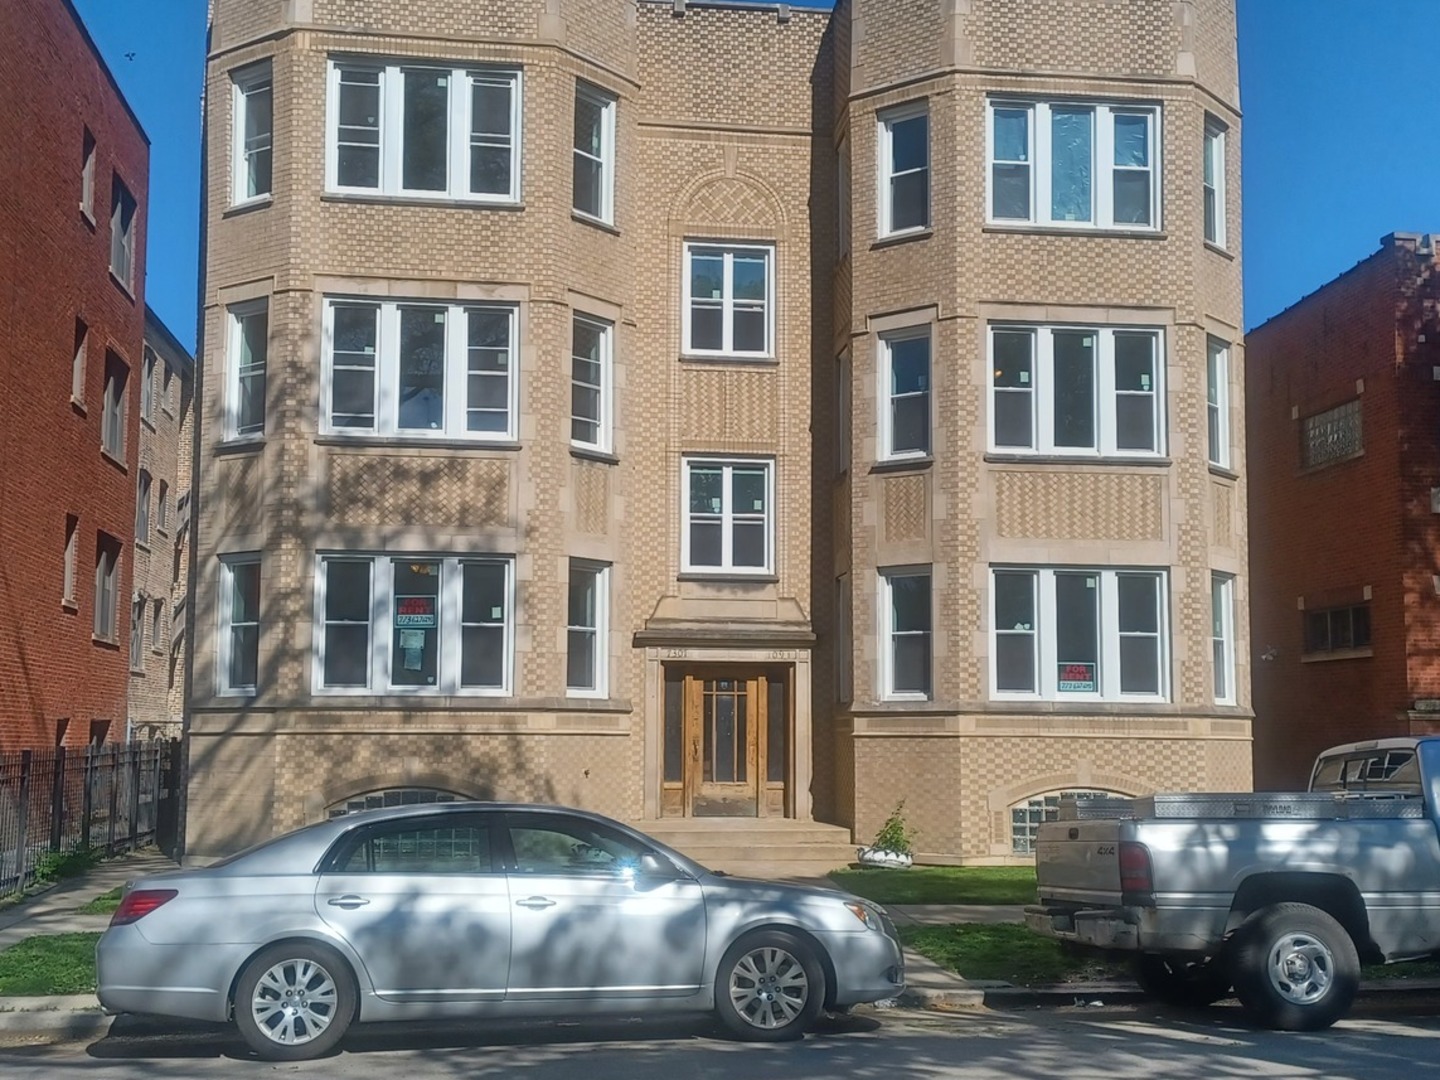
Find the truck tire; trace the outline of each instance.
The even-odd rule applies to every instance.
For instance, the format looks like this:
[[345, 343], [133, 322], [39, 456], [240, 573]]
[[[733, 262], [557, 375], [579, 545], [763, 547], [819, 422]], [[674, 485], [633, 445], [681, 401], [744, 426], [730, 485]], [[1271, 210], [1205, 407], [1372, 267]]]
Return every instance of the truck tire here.
[[1227, 966], [1220, 958], [1191, 961], [1178, 957], [1141, 953], [1136, 959], [1134, 970], [1136, 980], [1147, 996], [1169, 1005], [1188, 1008], [1204, 1007], [1222, 999], [1230, 992], [1231, 976]]
[[1231, 948], [1233, 982], [1241, 1003], [1257, 1022], [1273, 1029], [1295, 1031], [1312, 1031], [1326, 1028], [1347, 1014], [1358, 988], [1360, 966], [1355, 944], [1343, 926], [1324, 910], [1302, 903], [1279, 903], [1252, 913], [1235, 933]]

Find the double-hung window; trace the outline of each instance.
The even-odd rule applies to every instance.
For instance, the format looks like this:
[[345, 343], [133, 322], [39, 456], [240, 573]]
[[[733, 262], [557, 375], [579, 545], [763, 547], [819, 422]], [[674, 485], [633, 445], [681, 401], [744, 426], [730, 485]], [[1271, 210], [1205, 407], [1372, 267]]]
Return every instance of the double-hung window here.
[[268, 339], [268, 300], [259, 300], [233, 306], [229, 309], [229, 358], [225, 433], [227, 437], [234, 438], [263, 436], [265, 429]]
[[990, 100], [988, 106], [989, 220], [998, 223], [1022, 222], [1045, 226], [1139, 230], [1158, 229], [1160, 180], [1158, 144], [1161, 111], [1158, 105]]
[[95, 594], [93, 618], [93, 634], [96, 639], [110, 643], [116, 643], [121, 544], [112, 537], [102, 533], [97, 536], [95, 571]]
[[1226, 195], [1225, 184], [1226, 162], [1226, 128], [1221, 122], [1207, 115], [1204, 130], [1202, 194], [1203, 194], [1204, 240], [1223, 249], [1226, 245]]
[[902, 331], [881, 336], [883, 392], [885, 404], [881, 411], [881, 447], [884, 460], [929, 455], [931, 432], [930, 403], [931, 341], [928, 329]]
[[140, 415], [143, 420], [153, 422], [155, 384], [157, 360], [156, 354], [147, 345], [143, 351], [141, 384], [140, 389]]
[[1213, 699], [1218, 704], [1232, 705], [1236, 703], [1235, 660], [1234, 576], [1212, 572], [1211, 582]]
[[96, 150], [96, 141], [91, 131], [86, 126], [83, 131], [82, 148], [81, 196], [79, 204], [82, 213], [93, 225], [94, 221], [94, 185]]
[[992, 572], [991, 697], [997, 699], [1160, 701], [1168, 699], [1169, 626], [1165, 571], [1058, 568], [995, 568]]
[[774, 543], [773, 484], [773, 463], [766, 459], [732, 461], [686, 458], [683, 463], [683, 492], [682, 567], [685, 572], [704, 573], [765, 574], [772, 572]]
[[879, 232], [882, 237], [926, 228], [930, 223], [930, 179], [929, 116], [927, 103], [919, 102], [879, 113], [880, 182]]
[[273, 137], [273, 86], [269, 61], [232, 73], [233, 100], [232, 189], [232, 203], [241, 203], [270, 195], [272, 189]]
[[130, 626], [129, 665], [132, 672], [138, 672], [143, 671], [144, 663], [143, 656], [144, 624], [147, 604], [143, 597], [137, 597], [132, 602]]
[[110, 267], [113, 276], [129, 291], [133, 291], [135, 251], [135, 219], [137, 207], [136, 200], [117, 174], [112, 180], [111, 234]]
[[604, 452], [611, 450], [612, 412], [612, 370], [613, 324], [576, 313], [572, 320], [571, 385], [571, 443], [578, 447]]
[[1229, 347], [1227, 343], [1212, 337], [1207, 340], [1207, 458], [1211, 464], [1221, 468], [1229, 468], [1231, 459], [1229, 405]]
[[484, 440], [511, 440], [516, 437], [517, 353], [516, 310], [513, 306], [448, 304], [332, 298], [326, 300], [322, 347], [324, 420], [328, 433]]
[[88, 325], [78, 316], [75, 320], [74, 339], [74, 350], [72, 356], [72, 377], [71, 398], [72, 402], [83, 405], [85, 397], [85, 388], [87, 368], [88, 338]]
[[574, 112], [573, 208], [577, 213], [607, 223], [613, 223], [613, 196], [615, 165], [615, 128], [616, 100], [613, 96], [587, 84], [577, 82]]
[[885, 653], [884, 694], [887, 699], [925, 699], [931, 697], [932, 641], [932, 605], [930, 568], [892, 569], [880, 571], [883, 589], [882, 612], [886, 648]]
[[993, 389], [990, 396], [990, 447], [996, 452], [1089, 456], [1150, 456], [1164, 453], [1163, 335], [1159, 330], [1082, 327], [1033, 327], [993, 325], [988, 329]]
[[513, 560], [501, 557], [451, 557], [427, 555], [368, 556], [348, 554], [321, 555], [316, 582], [315, 689], [322, 693], [421, 694], [507, 694], [510, 687], [513, 645]]
[[769, 246], [721, 246], [686, 242], [684, 255], [686, 292], [683, 313], [684, 350], [687, 354], [742, 357], [769, 357], [773, 355], [774, 326], [774, 248]]
[[339, 193], [366, 193], [495, 202], [517, 202], [520, 196], [520, 157], [521, 77], [518, 70], [459, 67], [421, 62], [380, 64], [349, 60], [331, 62], [327, 140], [327, 189]]
[[137, 488], [135, 523], [135, 536], [137, 544], [148, 545], [150, 537], [150, 499], [152, 484], [151, 474], [146, 470], [140, 469]]
[[567, 632], [567, 695], [574, 697], [604, 697], [606, 690], [609, 566], [572, 559], [569, 565]]
[[119, 462], [124, 460], [127, 416], [127, 404], [128, 366], [113, 352], [107, 350], [105, 368], [104, 392], [101, 431], [101, 444], [104, 451]]
[[261, 562], [259, 554], [222, 555], [219, 605], [220, 631], [217, 650], [219, 691], [222, 695], [253, 695], [257, 689], [260, 628]]

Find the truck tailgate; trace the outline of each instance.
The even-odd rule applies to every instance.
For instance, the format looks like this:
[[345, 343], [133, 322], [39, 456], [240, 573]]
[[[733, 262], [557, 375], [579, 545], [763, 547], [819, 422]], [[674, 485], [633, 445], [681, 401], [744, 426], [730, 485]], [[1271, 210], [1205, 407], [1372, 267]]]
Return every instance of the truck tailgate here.
[[1118, 853], [1120, 821], [1113, 819], [1046, 822], [1039, 826], [1036, 845], [1037, 885], [1041, 899], [1070, 900], [1097, 900], [1106, 898], [1117, 902], [1121, 892], [1120, 867]]

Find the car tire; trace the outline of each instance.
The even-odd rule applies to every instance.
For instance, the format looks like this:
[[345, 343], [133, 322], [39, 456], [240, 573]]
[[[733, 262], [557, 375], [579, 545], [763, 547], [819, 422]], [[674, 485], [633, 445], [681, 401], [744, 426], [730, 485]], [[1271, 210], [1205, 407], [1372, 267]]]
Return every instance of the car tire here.
[[821, 1014], [826, 996], [825, 974], [813, 947], [796, 934], [777, 930], [750, 932], [729, 947], [718, 966], [715, 983], [716, 1014], [728, 1033], [748, 1041], [776, 1042], [800, 1039]]
[[349, 1027], [356, 1013], [357, 991], [354, 977], [347, 963], [331, 949], [307, 942], [281, 943], [261, 950], [248, 962], [237, 981], [234, 999], [234, 1022], [245, 1041], [260, 1058], [273, 1061], [301, 1061], [323, 1056], [336, 1046]]
[[1360, 967], [1356, 946], [1346, 929], [1327, 912], [1303, 903], [1281, 903], [1253, 912], [1237, 930], [1231, 946], [1232, 974], [1236, 993], [1245, 1008], [1261, 1025], [1279, 1030], [1312, 1031], [1328, 1027], [1348, 1013], [1358, 988]]
[[1219, 958], [1189, 961], [1182, 958], [1157, 954], [1141, 954], [1135, 959], [1134, 975], [1143, 992], [1149, 997], [1166, 1004], [1186, 1008], [1198, 1008], [1207, 1006], [1226, 997], [1231, 989], [1231, 976], [1226, 964]]

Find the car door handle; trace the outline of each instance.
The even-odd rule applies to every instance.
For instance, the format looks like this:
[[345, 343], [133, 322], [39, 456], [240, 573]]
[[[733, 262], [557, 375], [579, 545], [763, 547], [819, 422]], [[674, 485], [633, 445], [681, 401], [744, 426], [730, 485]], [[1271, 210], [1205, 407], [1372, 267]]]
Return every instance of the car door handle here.
[[545, 897], [537, 896], [530, 896], [532, 897], [516, 901], [517, 905], [532, 910], [542, 910], [556, 905], [556, 902]]
[[348, 910], [352, 910], [369, 904], [370, 900], [353, 894], [348, 894], [332, 898], [327, 901], [328, 905], [342, 908]]

